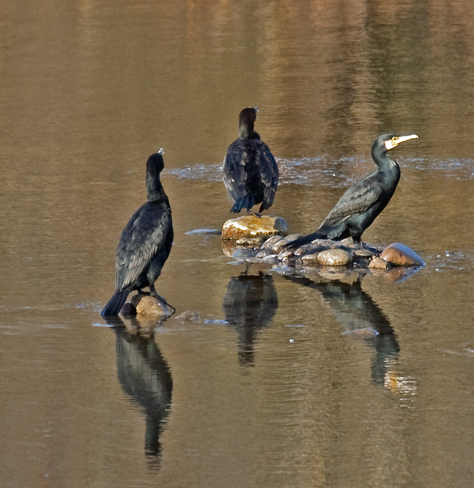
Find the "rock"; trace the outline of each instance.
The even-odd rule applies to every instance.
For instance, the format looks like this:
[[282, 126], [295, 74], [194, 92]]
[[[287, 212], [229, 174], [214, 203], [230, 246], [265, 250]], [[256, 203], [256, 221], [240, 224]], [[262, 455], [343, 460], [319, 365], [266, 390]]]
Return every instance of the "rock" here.
[[408, 247], [402, 244], [398, 243], [391, 244], [381, 253], [380, 258], [396, 266], [424, 266], [425, 264], [421, 257], [416, 253]]
[[261, 247], [263, 249], [271, 249], [273, 245], [283, 239], [283, 237], [279, 235], [275, 235], [266, 240]]
[[125, 317], [132, 317], [136, 315], [136, 308], [129, 302], [128, 302], [124, 304], [121, 310], [121, 314]]
[[200, 320], [198, 313], [194, 311], [188, 310], [175, 317], [175, 321], [176, 320], [183, 322], [195, 322]]
[[154, 297], [140, 293], [138, 293], [131, 298], [131, 304], [135, 307], [137, 315], [150, 316], [169, 316], [170, 312]]
[[265, 248], [261, 248], [261, 250], [256, 256], [256, 258], [263, 258], [270, 255], [274, 255], [275, 254], [271, 249]]
[[352, 254], [348, 252], [341, 249], [330, 249], [322, 251], [318, 254], [318, 259], [319, 263], [323, 265], [336, 266], [347, 266], [352, 260]]
[[319, 265], [320, 265], [320, 263], [318, 259], [318, 254], [320, 253], [311, 253], [313, 254], [308, 254], [304, 255], [301, 259], [302, 266], [307, 267], [315, 267]]
[[279, 254], [283, 247], [289, 242], [285, 240], [287, 239], [282, 239], [273, 245], [271, 249], [277, 254]]
[[379, 257], [375, 256], [370, 262], [368, 266], [370, 268], [383, 269], [387, 269], [389, 265], [388, 264], [385, 260]]
[[222, 230], [222, 239], [227, 240], [235, 240], [253, 238], [251, 239], [270, 237], [276, 235], [286, 235], [288, 232], [286, 221], [282, 218], [263, 215], [260, 218], [253, 215], [248, 215], [228, 220], [224, 224]]

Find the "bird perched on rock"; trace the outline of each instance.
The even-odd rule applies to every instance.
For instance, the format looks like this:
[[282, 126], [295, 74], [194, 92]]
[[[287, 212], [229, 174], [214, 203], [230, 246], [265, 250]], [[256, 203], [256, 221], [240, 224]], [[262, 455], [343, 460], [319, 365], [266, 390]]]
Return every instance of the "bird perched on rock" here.
[[372, 158], [379, 168], [365, 177], [346, 191], [317, 230], [312, 234], [298, 238], [285, 246], [289, 249], [295, 248], [311, 242], [316, 239], [324, 239], [341, 240], [350, 236], [360, 249], [364, 249], [361, 237], [363, 233], [383, 210], [390, 200], [397, 186], [400, 176], [400, 169], [397, 163], [388, 156], [387, 152], [404, 142], [418, 138], [416, 134], [399, 136], [392, 134], [384, 134], [377, 138], [372, 147]]
[[254, 129], [258, 107], [242, 109], [239, 115], [239, 137], [228, 147], [223, 166], [223, 178], [229, 199], [233, 205], [230, 212], [237, 213], [246, 208], [248, 212], [255, 205], [261, 203], [259, 212], [270, 208], [273, 202], [278, 182], [278, 168], [275, 160], [268, 146], [260, 140], [260, 136]]
[[118, 246], [115, 266], [116, 270], [116, 291], [100, 314], [105, 317], [118, 315], [127, 298], [128, 294], [133, 290], [140, 290], [148, 286], [150, 290], [150, 294], [156, 298], [165, 306], [175, 310], [156, 292], [154, 284], [160, 275], [162, 268], [170, 253], [173, 240], [173, 230], [170, 204], [160, 180], [160, 174], [164, 167], [163, 150], [150, 156], [147, 161], [146, 172], [147, 202], [135, 212], [122, 232]]

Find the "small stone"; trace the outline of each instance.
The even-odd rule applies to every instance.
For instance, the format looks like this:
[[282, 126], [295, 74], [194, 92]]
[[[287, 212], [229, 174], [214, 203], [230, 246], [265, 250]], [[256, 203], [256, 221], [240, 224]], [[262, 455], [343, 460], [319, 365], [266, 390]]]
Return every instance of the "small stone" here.
[[408, 247], [402, 244], [398, 243], [391, 244], [381, 253], [380, 258], [396, 266], [424, 266], [425, 264], [419, 255], [412, 250]]
[[275, 235], [266, 240], [261, 247], [263, 249], [267, 249], [267, 248], [271, 249], [273, 245], [283, 239], [283, 237], [279, 235]]
[[194, 311], [189, 310], [184, 312], [183, 312], [174, 319], [183, 322], [195, 322], [200, 320], [198, 313]]
[[284, 238], [273, 245], [271, 249], [277, 254], [279, 253], [288, 242]]
[[274, 253], [271, 249], [265, 248], [263, 249], [261, 249], [256, 256], [258, 258], [263, 258], [270, 255], [274, 255]]
[[376, 257], [373, 257], [368, 266], [370, 268], [383, 269], [387, 269], [389, 265], [388, 264], [385, 260], [379, 257], [375, 256]]
[[323, 265], [336, 266], [347, 266], [352, 260], [352, 254], [348, 252], [341, 249], [327, 249], [329, 250], [321, 251], [318, 255], [318, 259], [319, 263]]
[[320, 253], [313, 253], [311, 254], [307, 254], [302, 257], [301, 260], [302, 265], [306, 267], [315, 267], [319, 265], [320, 265], [320, 263], [318, 259], [318, 254]]
[[358, 249], [354, 251], [353, 251], [355, 256], [360, 257], [372, 257], [373, 255], [374, 254], [370, 251], [366, 249]]
[[291, 258], [294, 254], [293, 250], [282, 250], [278, 255], [278, 259], [282, 260]]
[[309, 251], [309, 247], [305, 246], [301, 246], [303, 247], [298, 248], [294, 251], [294, 255], [297, 256], [302, 256], [306, 255]]
[[286, 222], [283, 218], [264, 215], [260, 217], [253, 215], [248, 215], [228, 220], [224, 224], [222, 230], [222, 239], [227, 240], [237, 240], [245, 238], [261, 238], [270, 237], [276, 235], [286, 235], [288, 231]]
[[121, 314], [125, 317], [130, 317], [135, 316], [137, 312], [135, 307], [129, 302], [128, 302], [124, 304], [121, 310]]
[[272, 254], [272, 255], [267, 256], [262, 259], [262, 262], [266, 264], [275, 264], [279, 262], [279, 259], [276, 257], [277, 256]]
[[131, 300], [131, 304], [136, 308], [137, 315], [150, 316], [159, 316], [170, 315], [169, 311], [161, 303], [161, 302], [154, 297], [139, 293], [133, 296]]

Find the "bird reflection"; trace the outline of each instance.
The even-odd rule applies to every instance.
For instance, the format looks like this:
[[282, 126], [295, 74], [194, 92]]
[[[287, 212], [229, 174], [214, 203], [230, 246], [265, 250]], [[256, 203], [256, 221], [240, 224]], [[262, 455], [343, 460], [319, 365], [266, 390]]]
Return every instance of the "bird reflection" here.
[[349, 332], [362, 329], [373, 329], [379, 334], [367, 341], [377, 350], [372, 363], [372, 378], [375, 384], [383, 386], [390, 366], [396, 358], [400, 349], [392, 328], [386, 316], [368, 294], [362, 290], [361, 284], [364, 275], [360, 273], [354, 282], [349, 283], [338, 280], [323, 282], [317, 282], [302, 276], [291, 276], [287, 278], [304, 286], [318, 290], [331, 309], [339, 323]]
[[161, 459], [161, 446], [159, 439], [166, 419], [168, 415], [171, 402], [173, 383], [169, 368], [154, 339], [154, 332], [148, 330], [145, 335], [139, 327], [134, 333], [129, 331], [124, 327], [117, 327], [118, 323], [114, 322], [114, 331], [116, 335], [116, 349], [117, 371], [118, 378], [123, 390], [132, 400], [143, 408], [146, 416], [145, 452], [152, 466], [159, 468]]
[[239, 337], [239, 347], [238, 351], [239, 363], [243, 365], [253, 365], [254, 359], [254, 352], [253, 345], [255, 341], [256, 330], [269, 325], [278, 308], [278, 298], [272, 276], [261, 272], [257, 275], [251, 275], [244, 273], [231, 279], [228, 285], [223, 304], [226, 320], [230, 325], [236, 327]]

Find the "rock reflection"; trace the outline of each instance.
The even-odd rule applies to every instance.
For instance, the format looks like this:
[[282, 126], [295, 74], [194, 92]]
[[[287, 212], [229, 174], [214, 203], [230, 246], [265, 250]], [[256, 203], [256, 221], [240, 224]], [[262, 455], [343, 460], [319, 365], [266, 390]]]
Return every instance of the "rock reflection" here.
[[239, 337], [238, 354], [240, 365], [253, 365], [254, 359], [254, 343], [257, 330], [269, 325], [278, 308], [278, 297], [272, 276], [259, 272], [258, 276], [244, 273], [235, 277], [231, 277], [223, 302], [226, 321], [232, 326], [236, 327]]
[[[169, 368], [154, 339], [154, 332], [149, 330], [145, 331], [138, 326], [133, 332], [123, 327], [117, 327], [118, 323], [114, 322], [114, 331], [116, 335], [116, 349], [117, 371], [118, 378], [123, 390], [134, 402], [144, 409], [146, 417], [145, 452], [152, 466], [159, 469], [161, 460], [161, 446], [159, 439], [169, 412], [171, 402], [173, 383]], [[135, 320], [132, 320], [132, 325], [136, 325]]]
[[372, 299], [369, 294], [362, 290], [361, 284], [365, 274], [360, 273], [354, 282], [346, 282], [339, 280], [317, 282], [305, 277], [297, 276], [287, 277], [293, 281], [319, 291], [327, 304], [329, 305], [337, 320], [344, 328], [348, 332], [364, 329], [377, 331], [371, 338], [365, 340], [374, 348], [376, 352], [372, 362], [372, 379], [376, 385], [386, 386], [386, 376], [394, 374], [393, 367], [400, 349], [392, 327], [386, 316]]

